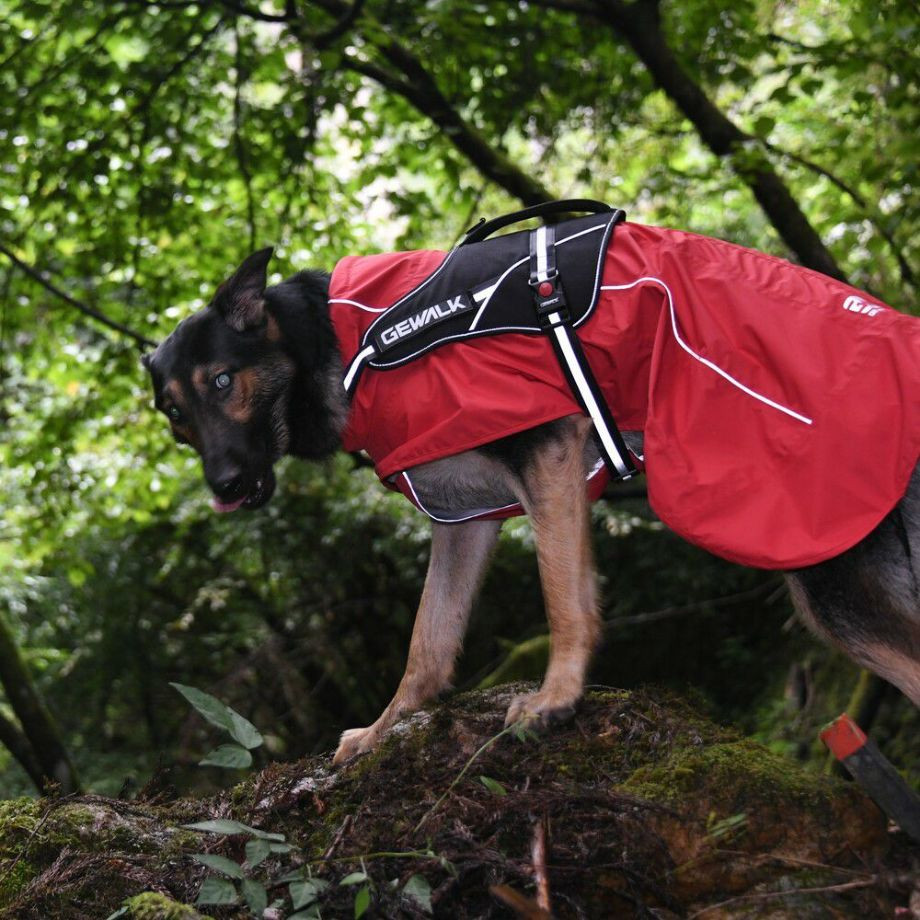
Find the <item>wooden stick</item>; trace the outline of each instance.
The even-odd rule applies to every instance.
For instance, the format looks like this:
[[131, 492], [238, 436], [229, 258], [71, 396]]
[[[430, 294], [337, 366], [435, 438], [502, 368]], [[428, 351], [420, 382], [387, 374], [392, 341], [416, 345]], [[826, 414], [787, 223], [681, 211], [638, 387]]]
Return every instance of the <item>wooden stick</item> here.
[[533, 869], [537, 890], [536, 904], [544, 911], [549, 914], [551, 910], [550, 890], [547, 869], [547, 822], [545, 814], [540, 820], [535, 823], [532, 845], [532, 857]]
[[541, 907], [537, 902], [521, 894], [507, 885], [493, 885], [488, 888], [493, 896], [515, 912], [519, 920], [553, 920], [552, 915]]

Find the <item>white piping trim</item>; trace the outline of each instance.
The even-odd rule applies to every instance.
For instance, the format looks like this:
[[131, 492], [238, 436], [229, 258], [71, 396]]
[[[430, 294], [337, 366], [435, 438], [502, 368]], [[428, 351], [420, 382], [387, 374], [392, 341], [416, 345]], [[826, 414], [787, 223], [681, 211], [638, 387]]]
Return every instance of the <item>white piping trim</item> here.
[[341, 298], [329, 299], [328, 303], [333, 304], [342, 304], [349, 305], [368, 312], [377, 313], [385, 312], [390, 307], [374, 308], [352, 300]]
[[491, 509], [483, 509], [462, 517], [452, 518], [442, 518], [437, 516], [427, 509], [420, 499], [412, 484], [411, 480], [407, 472], [403, 470], [402, 474], [406, 482], [419, 509], [433, 520], [443, 523], [459, 523], [501, 511], [511, 509], [516, 507], [520, 507], [520, 502], [516, 502], [495, 508]]
[[[453, 518], [443, 518], [437, 516], [427, 509], [420, 499], [412, 483], [407, 470], [401, 472], [406, 482], [418, 508], [431, 519], [441, 523], [459, 523], [514, 508], [524, 508], [519, 501], [489, 509], [483, 509], [461, 517]], [[600, 458], [586, 476], [586, 484], [594, 479], [604, 468], [604, 459]]]
[[[458, 250], [456, 248], [447, 252], [445, 257], [436, 270], [416, 286], [391, 305], [384, 310], [384, 313], [398, 306], [406, 300], [423, 289], [433, 281], [435, 277], [441, 273]], [[377, 323], [384, 319], [383, 315], [376, 318], [368, 327], [364, 333], [364, 340], [367, 340]]]
[[[438, 344], [465, 338], [475, 330], [479, 320], [500, 285], [514, 269], [529, 261], [528, 256], [510, 265], [493, 285], [477, 293], [473, 298], [477, 301], [483, 301], [467, 332], [444, 338]], [[338, 299], [330, 301], [348, 303], [373, 312], [385, 312], [396, 307], [409, 297], [421, 290], [445, 267], [450, 258], [460, 247], [449, 251], [446, 257], [433, 274], [391, 306], [386, 308], [370, 308], [353, 301]], [[375, 353], [376, 349], [369, 345], [352, 359], [344, 384], [346, 391], [350, 390], [351, 384], [360, 364]], [[606, 229], [611, 225], [608, 221], [570, 235], [556, 242], [557, 246], [587, 234]], [[498, 332], [519, 332], [532, 333], [537, 331], [530, 327], [512, 327], [497, 327], [487, 330], [485, 334], [492, 334]], [[398, 366], [425, 352], [427, 346], [396, 362], [386, 363], [380, 362], [373, 366], [383, 368]], [[367, 338], [371, 331], [384, 316], [380, 316], [364, 331], [363, 338]], [[603, 248], [596, 268], [598, 276], [603, 260]], [[595, 293], [598, 291], [595, 277]]]
[[803, 415], [759, 393], [743, 384], [714, 363], [698, 354], [689, 347], [680, 336], [673, 297], [670, 289], [664, 281], [656, 277], [650, 276], [644, 276], [628, 284], [620, 285], [603, 285], [600, 290], [622, 290], [629, 289], [644, 282], [650, 282], [662, 285], [668, 297], [672, 329], [675, 338], [679, 345], [692, 357], [718, 374], [730, 383], [750, 396], [777, 410], [782, 412], [808, 425], [813, 425], [813, 419]]
[[556, 241], [556, 246], [561, 245], [571, 240], [593, 232], [604, 229], [609, 225], [609, 220], [608, 222], [591, 227]]
[[488, 295], [475, 315], [468, 331], [473, 331], [475, 330], [482, 315], [489, 304], [495, 292], [501, 284], [512, 271], [521, 265], [529, 261], [529, 256], [516, 261], [512, 264], [504, 271], [495, 284], [489, 291]]
[[374, 346], [370, 345], [357, 354], [349, 367], [349, 369], [343, 380], [343, 388], [348, 392], [354, 379], [365, 359], [375, 352]]
[[[494, 293], [510, 273], [516, 268], [529, 261], [529, 255], [508, 266], [493, 287], [489, 291], [487, 299], [483, 302], [473, 319], [468, 331], [474, 331], [482, 315], [489, 304]], [[610, 222], [597, 225], [564, 238], [556, 242], [557, 246], [592, 232], [606, 229]], [[545, 236], [545, 227], [540, 227], [538, 231], [543, 230]]]

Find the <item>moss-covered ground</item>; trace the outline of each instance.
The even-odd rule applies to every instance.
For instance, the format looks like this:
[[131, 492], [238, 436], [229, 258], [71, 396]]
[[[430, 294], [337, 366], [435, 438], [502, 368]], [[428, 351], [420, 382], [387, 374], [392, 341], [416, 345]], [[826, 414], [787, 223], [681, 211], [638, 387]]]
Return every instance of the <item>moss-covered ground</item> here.
[[[208, 871], [190, 855], [204, 852], [243, 862], [245, 837], [194, 832], [182, 826], [202, 819], [229, 818], [281, 835], [298, 849], [272, 855], [248, 875], [268, 885], [270, 899], [284, 900], [277, 917], [292, 912], [286, 883], [275, 883], [298, 866], [326, 885], [318, 896], [323, 918], [353, 916], [356, 893], [368, 886], [371, 917], [425, 917], [424, 900], [406, 894], [406, 881], [419, 875], [430, 888], [434, 915], [454, 919], [511, 916], [489, 889], [499, 885], [532, 899], [535, 891], [534, 839], [545, 836], [548, 884], [555, 917], [729, 917], [888, 917], [909, 898], [908, 878], [918, 856], [906, 841], [888, 833], [881, 813], [851, 784], [803, 771], [792, 762], [709, 721], [688, 703], [662, 692], [590, 691], [574, 720], [540, 737], [501, 734], [505, 707], [520, 685], [463, 694], [398, 726], [377, 751], [334, 773], [326, 756], [270, 767], [222, 795], [208, 800], [122, 801], [88, 797], [50, 801], [19, 800], [0, 804], [0, 918], [7, 920], [103, 920], [116, 911], [136, 920], [194, 920], [200, 915], [191, 906]], [[218, 920], [252, 915], [240, 904], [199, 909]], [[357, 871], [367, 872], [368, 881], [340, 886], [341, 879]]]

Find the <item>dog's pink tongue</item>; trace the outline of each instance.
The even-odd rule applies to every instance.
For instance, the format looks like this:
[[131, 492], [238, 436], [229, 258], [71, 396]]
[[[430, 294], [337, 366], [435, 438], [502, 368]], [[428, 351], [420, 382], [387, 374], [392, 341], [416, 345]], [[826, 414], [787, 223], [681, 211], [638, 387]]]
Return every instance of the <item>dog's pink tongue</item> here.
[[222, 502], [216, 497], [212, 497], [212, 508], [216, 511], [222, 513], [232, 512], [236, 510], [244, 503], [246, 496], [240, 498], [231, 502]]

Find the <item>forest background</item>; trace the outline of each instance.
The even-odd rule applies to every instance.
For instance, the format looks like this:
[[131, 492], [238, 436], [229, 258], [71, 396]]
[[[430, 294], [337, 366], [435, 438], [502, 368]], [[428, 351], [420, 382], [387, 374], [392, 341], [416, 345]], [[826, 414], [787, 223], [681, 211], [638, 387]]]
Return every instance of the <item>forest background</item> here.
[[[137, 356], [208, 299], [219, 281], [253, 248], [275, 244], [274, 280], [306, 266], [331, 267], [345, 254], [452, 245], [474, 220], [554, 197], [596, 197], [625, 208], [631, 218], [730, 239], [846, 278], [900, 309], [917, 312], [920, 203], [917, 147], [920, 26], [915, 2], [644, 0], [427, 0], [160, 0], [21, 2], [0, 1], [0, 508], [0, 796], [33, 791], [54, 764], [63, 784], [125, 795], [170, 763], [184, 788], [227, 778], [192, 767], [210, 746], [205, 727], [168, 683], [194, 684], [233, 705], [266, 732], [265, 757], [286, 759], [332, 747], [340, 730], [373, 720], [398, 683], [426, 561], [427, 524], [402, 498], [386, 494], [367, 467], [346, 454], [318, 467], [283, 463], [278, 494], [267, 509], [251, 515], [213, 515], [194, 455], [173, 445], [153, 402]], [[713, 714], [793, 757], [822, 765], [815, 731], [858, 691], [862, 717], [896, 765], [920, 784], [920, 717], [900, 696], [812, 639], [795, 619], [778, 575], [731, 566], [685, 544], [662, 528], [633, 484], [593, 508], [607, 626], [591, 680], [617, 686], [662, 683], [697, 697]], [[474, 619], [456, 685], [473, 687], [489, 676], [539, 676], [545, 657], [545, 626], [529, 525], [520, 519], [507, 525]]]

